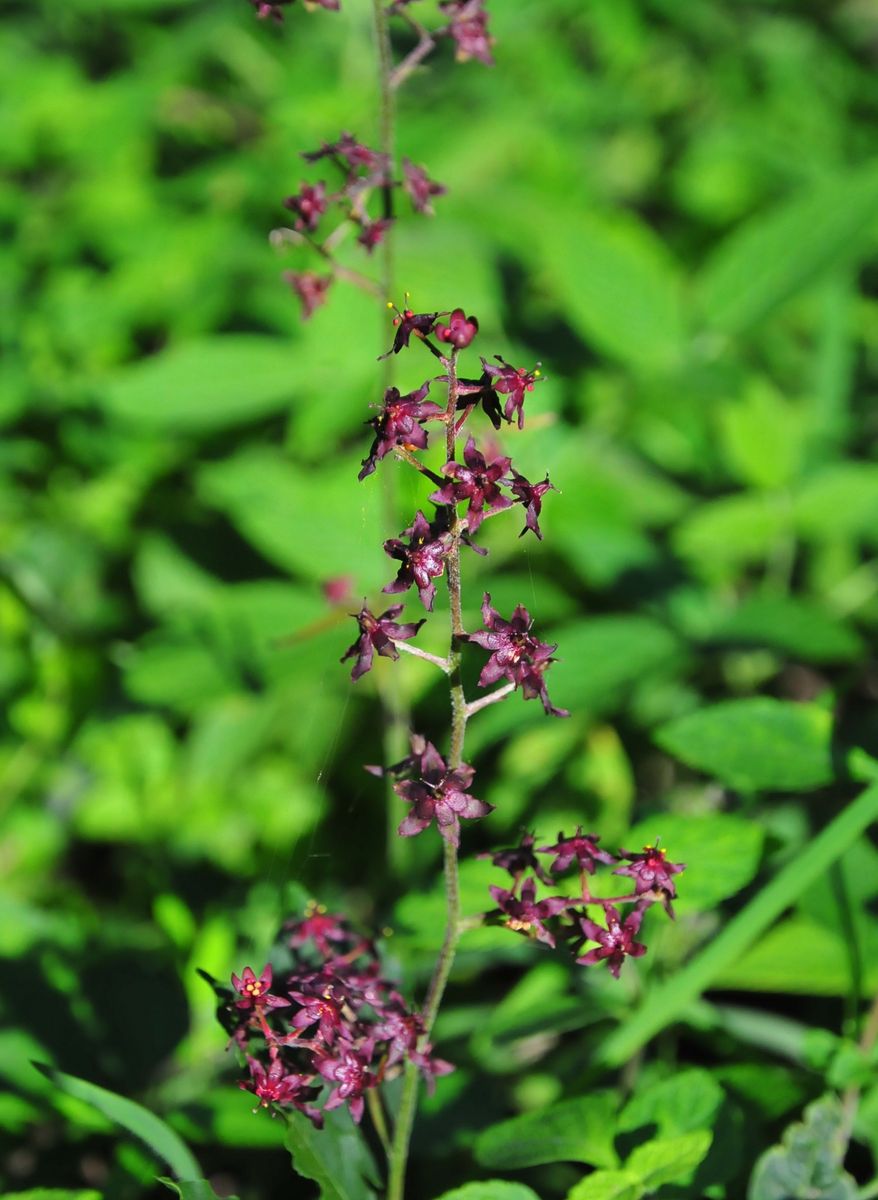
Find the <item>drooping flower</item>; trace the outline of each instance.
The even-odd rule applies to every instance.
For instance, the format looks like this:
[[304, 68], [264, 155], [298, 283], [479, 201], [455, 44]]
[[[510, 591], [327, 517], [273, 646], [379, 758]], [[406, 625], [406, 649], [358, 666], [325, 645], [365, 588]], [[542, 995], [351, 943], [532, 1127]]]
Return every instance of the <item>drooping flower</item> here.
[[297, 215], [293, 226], [298, 230], [303, 231], [314, 232], [319, 224], [320, 217], [326, 212], [328, 205], [325, 182], [321, 181], [314, 185], [303, 183], [300, 188], [299, 192], [284, 199], [283, 204], [285, 208]]
[[520, 605], [514, 609], [511, 620], [507, 621], [490, 605], [490, 593], [485, 593], [482, 605], [482, 614], [485, 630], [468, 635], [469, 640], [490, 651], [491, 656], [482, 670], [479, 680], [480, 687], [487, 687], [504, 678], [521, 689], [525, 700], [540, 698], [547, 714], [562, 717], [569, 716], [569, 712], [551, 705], [543, 674], [555, 660], [553, 654], [558, 646], [542, 643], [531, 634], [532, 621], [526, 608]]
[[478, 332], [479, 326], [478, 319], [472, 316], [467, 317], [462, 308], [456, 308], [449, 315], [448, 323], [437, 323], [435, 330], [438, 340], [452, 345], [458, 349], [463, 349], [470, 345]]
[[436, 589], [433, 579], [440, 577], [444, 572], [447, 559], [451, 549], [451, 537], [447, 529], [438, 522], [431, 524], [419, 509], [411, 526], [401, 532], [401, 538], [410, 538], [408, 546], [401, 539], [388, 539], [384, 544], [384, 550], [391, 557], [401, 562], [396, 579], [382, 589], [387, 594], [401, 593], [413, 586], [417, 587], [420, 600], [428, 611], [432, 611]]
[[541, 882], [550, 885], [554, 882], [546, 872], [537, 858], [534, 850], [535, 836], [530, 833], [523, 833], [519, 846], [495, 852], [489, 852], [476, 855], [481, 859], [489, 859], [493, 865], [506, 870], [516, 881], [527, 871], [532, 871]]
[[393, 218], [382, 218], [373, 221], [365, 220], [362, 225], [360, 233], [357, 238], [358, 244], [363, 245], [370, 255], [374, 249], [382, 240], [387, 231], [393, 223]]
[[302, 304], [302, 320], [308, 320], [316, 309], [324, 304], [326, 299], [326, 294], [333, 281], [333, 275], [322, 276], [310, 271], [303, 272], [285, 271], [283, 275], [284, 280], [288, 283]]
[[[242, 1089], [250, 1091], [257, 1097], [261, 1106], [266, 1108], [271, 1104], [291, 1104], [305, 1112], [307, 1101], [313, 1099], [317, 1090], [310, 1086], [310, 1077], [289, 1072], [280, 1057], [271, 1060], [267, 1071], [257, 1059], [248, 1055], [247, 1060], [250, 1076], [248, 1080], [240, 1081], [239, 1085]], [[318, 1111], [309, 1108], [307, 1114], [318, 1127], [322, 1126], [322, 1116]]]
[[394, 619], [403, 611], [404, 605], [398, 604], [392, 606], [379, 616], [373, 615], [365, 603], [356, 617], [361, 634], [349, 648], [340, 661], [355, 657], [356, 661], [352, 669], [351, 678], [355, 682], [373, 666], [373, 652], [396, 661], [400, 657], [394, 642], [412, 639], [424, 623], [424, 619], [414, 622], [399, 624]]
[[524, 416], [523, 407], [526, 392], [532, 391], [535, 384], [542, 376], [538, 364], [532, 372], [522, 368], [516, 368], [507, 363], [501, 356], [495, 356], [496, 360], [501, 363], [501, 367], [495, 367], [482, 358], [483, 375], [484, 382], [496, 392], [507, 396], [504, 408], [505, 419], [510, 422], [516, 414], [519, 429], [524, 427]]
[[507, 457], [497, 457], [489, 464], [476, 448], [474, 440], [470, 435], [464, 449], [464, 464], [452, 460], [443, 466], [443, 474], [447, 477], [444, 486], [428, 497], [435, 504], [453, 505], [468, 500], [467, 525], [469, 533], [476, 533], [484, 517], [510, 507], [513, 502], [501, 493], [498, 484], [509, 471], [511, 460]]
[[504, 924], [511, 929], [524, 934], [554, 948], [556, 944], [554, 936], [543, 922], [566, 910], [571, 902], [565, 897], [554, 896], [535, 902], [536, 886], [534, 879], [528, 878], [522, 885], [520, 898], [511, 891], [492, 885], [489, 890], [498, 907], [499, 912], [506, 918]]
[[414, 836], [422, 832], [435, 820], [441, 836], [456, 848], [459, 843], [459, 819], [474, 819], [486, 816], [494, 807], [472, 796], [466, 789], [470, 786], [475, 773], [472, 767], [464, 763], [452, 770], [432, 743], [420, 738], [419, 753], [412, 760], [414, 769], [411, 778], [398, 781], [393, 790], [413, 807], [400, 824], [398, 831], [401, 836]]
[[659, 899], [670, 916], [674, 916], [671, 903], [677, 894], [673, 876], [684, 871], [685, 864], [676, 864], [667, 861], [665, 850], [656, 846], [648, 845], [640, 852], [619, 851], [621, 858], [628, 859], [630, 864], [618, 868], [612, 873], [633, 878], [635, 882], [635, 893], [639, 896], [646, 896], [654, 893], [654, 898]]
[[527, 479], [513, 468], [512, 472], [513, 480], [511, 490], [518, 500], [526, 507], [526, 523], [519, 536], [522, 537], [529, 530], [533, 531], [538, 539], [542, 540], [543, 535], [539, 526], [539, 518], [542, 506], [542, 498], [548, 490], [559, 490], [552, 485], [547, 475], [544, 481], [534, 484], [530, 483]]
[[394, 386], [385, 391], [381, 413], [366, 423], [373, 427], [376, 435], [368, 456], [362, 462], [362, 468], [357, 477], [362, 480], [375, 471], [376, 463], [397, 445], [404, 446], [414, 449], [426, 449], [428, 442], [426, 433], [420, 422], [443, 417], [444, 409], [433, 401], [424, 401], [431, 385], [429, 379], [417, 390], [402, 396]]
[[383, 166], [386, 160], [385, 156], [358, 142], [354, 135], [342, 131], [337, 142], [331, 143], [324, 142], [318, 150], [302, 153], [302, 157], [309, 162], [315, 162], [326, 157], [331, 157], [342, 160], [342, 164], [352, 171], [362, 168], [371, 170], [379, 166]]
[[588, 918], [581, 915], [578, 920], [586, 939], [599, 943], [596, 948], [577, 958], [576, 962], [583, 965], [591, 965], [605, 960], [612, 975], [618, 978], [621, 967], [626, 957], [639, 957], [646, 953], [646, 946], [634, 940], [642, 922], [643, 908], [637, 907], [622, 921], [619, 912], [612, 904], [606, 902], [603, 906], [607, 924], [605, 928]]
[[431, 179], [423, 168], [415, 164], [405, 156], [402, 160], [404, 183], [404, 187], [410, 198], [414, 209], [419, 213], [427, 215], [433, 215], [433, 208], [431, 202], [431, 197], [444, 195], [447, 190], [445, 186]]
[[397, 313], [393, 320], [396, 331], [392, 348], [380, 358], [387, 358], [391, 353], [398, 354], [402, 348], [408, 348], [412, 334], [422, 339], [428, 336], [434, 331], [438, 312], [417, 314], [409, 308]]
[[493, 39], [489, 34], [487, 26], [488, 16], [483, 7], [484, 0], [442, 0], [440, 7], [450, 18], [449, 32], [456, 44], [456, 59], [460, 62], [475, 59], [490, 67], [494, 62], [491, 50]]
[[324, 1051], [315, 1057], [317, 1069], [324, 1078], [337, 1085], [323, 1107], [328, 1112], [347, 1102], [351, 1116], [357, 1124], [361, 1121], [364, 1108], [364, 1094], [368, 1088], [376, 1086], [378, 1080], [369, 1069], [374, 1044], [372, 1039], [365, 1039], [357, 1046], [339, 1043], [334, 1054]]
[[565, 872], [575, 863], [579, 870], [594, 874], [597, 862], [608, 864], [618, 861], [614, 855], [599, 848], [599, 836], [594, 834], [582, 834], [582, 826], [577, 826], [576, 833], [569, 838], [559, 831], [557, 844], [540, 848], [540, 853], [554, 854], [554, 859], [549, 868], [551, 872], [558, 874]]

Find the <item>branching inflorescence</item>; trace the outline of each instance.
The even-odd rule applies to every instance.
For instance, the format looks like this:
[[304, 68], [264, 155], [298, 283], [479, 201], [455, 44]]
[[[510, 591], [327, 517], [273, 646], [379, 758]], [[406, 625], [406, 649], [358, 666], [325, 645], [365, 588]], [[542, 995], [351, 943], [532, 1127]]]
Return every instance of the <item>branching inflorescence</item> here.
[[[365, 768], [392, 781], [393, 792], [409, 806], [397, 834], [411, 838], [437, 827], [443, 849], [447, 915], [444, 939], [422, 1010], [412, 1009], [382, 976], [374, 944], [316, 906], [285, 930], [293, 966], [282, 972], [245, 970], [231, 979], [237, 995], [229, 1008], [233, 1040], [245, 1054], [250, 1077], [241, 1084], [265, 1106], [297, 1109], [319, 1127], [325, 1111], [345, 1105], [359, 1123], [367, 1100], [389, 1157], [388, 1200], [401, 1200], [419, 1076], [431, 1081], [453, 1068], [433, 1055], [430, 1039], [462, 930], [458, 877], [461, 823], [488, 817], [494, 807], [471, 792], [476, 770], [463, 759], [467, 722], [478, 712], [519, 692], [525, 701], [539, 700], [547, 716], [570, 716], [549, 698], [547, 680], [558, 647], [538, 638], [529, 610], [519, 603], [507, 617], [493, 607], [489, 592], [481, 599], [481, 629], [464, 628], [460, 550], [487, 553], [476, 540], [485, 522], [505, 513], [524, 518], [519, 537], [529, 532], [542, 541], [542, 504], [554, 487], [549, 478], [531, 482], [505, 454], [470, 431], [480, 409], [492, 429], [525, 426], [526, 405], [541, 377], [540, 366], [517, 366], [498, 355], [463, 373], [462, 358], [479, 335], [479, 320], [463, 308], [422, 312], [394, 309], [392, 343], [381, 358], [390, 369], [401, 353], [429, 353], [433, 373], [405, 395], [387, 379], [382, 401], [368, 422], [373, 438], [358, 475], [362, 483], [390, 456], [416, 470], [424, 479], [424, 502], [398, 536], [383, 542], [396, 571], [382, 592], [395, 596], [414, 590], [427, 615], [433, 612], [439, 582], [444, 580], [451, 612], [446, 655], [436, 655], [413, 644], [427, 618], [401, 622], [401, 601], [374, 613], [365, 600], [355, 618], [359, 633], [341, 660], [353, 660], [351, 679], [357, 681], [374, 667], [375, 655], [398, 661], [401, 651], [434, 665], [448, 680], [451, 716], [445, 752], [419, 732], [410, 733], [410, 753], [392, 765]], [[639, 937], [645, 912], [657, 903], [671, 916], [677, 875], [684, 869], [656, 845], [614, 854], [601, 847], [599, 836], [579, 829], [541, 847], [530, 832], [513, 848], [482, 856], [512, 877], [508, 887], [492, 886], [481, 921], [501, 925], [548, 947], [569, 946], [578, 965], [605, 963], [617, 978], [624, 963], [647, 952]], [[446, 191], [422, 167], [404, 158], [398, 171], [385, 126], [382, 151], [371, 150], [347, 132], [302, 157], [333, 177], [304, 182], [284, 203], [294, 222], [282, 238], [309, 244], [329, 270], [287, 273], [308, 318], [338, 276], [374, 292], [380, 285], [338, 263], [334, 250], [351, 230], [367, 254], [391, 236], [396, 194], [403, 189], [417, 214], [432, 213], [431, 200]], [[444, 0], [438, 5], [447, 23], [430, 32], [418, 21], [418, 0], [374, 0], [385, 100], [426, 57], [442, 38], [453, 40], [457, 59], [493, 62], [484, 0]], [[396, 66], [390, 61], [387, 16], [399, 17], [417, 36], [417, 46]], [[402, 1071], [406, 1078], [391, 1135], [374, 1089]], [[461, 667], [463, 655], [482, 652], [477, 697], [466, 697]], [[291, 0], [251, 0], [260, 16], [280, 19]], [[592, 890], [598, 870], [627, 881], [628, 888], [613, 896], [611, 880]], [[439, 436], [445, 463], [435, 471], [423, 457]], [[567, 875], [577, 876], [576, 889], [560, 887]], [[338, 0], [316, 0], [323, 9], [338, 9]]]

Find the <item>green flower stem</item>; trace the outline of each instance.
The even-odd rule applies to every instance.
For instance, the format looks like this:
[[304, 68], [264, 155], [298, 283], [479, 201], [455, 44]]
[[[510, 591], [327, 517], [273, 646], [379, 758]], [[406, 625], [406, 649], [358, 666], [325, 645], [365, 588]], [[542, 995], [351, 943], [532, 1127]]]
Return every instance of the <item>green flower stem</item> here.
[[[460, 535], [463, 526], [458, 520], [453, 528], [452, 547], [446, 563], [446, 577], [450, 608], [450, 652], [448, 658], [451, 707], [451, 733], [448, 766], [451, 770], [461, 766], [468, 710], [461, 677], [461, 644], [465, 634], [462, 617], [460, 558]], [[429, 1040], [452, 968], [461, 930], [458, 848], [443, 838], [446, 903], [446, 925], [444, 937], [423, 1010], [425, 1042]], [[419, 1081], [417, 1066], [408, 1061], [405, 1071], [402, 1095], [390, 1153], [387, 1200], [403, 1200], [406, 1168], [412, 1129], [416, 1112]], [[457, 351], [453, 350], [447, 359], [448, 397], [445, 415], [447, 461], [455, 459], [456, 441], [455, 416], [458, 397]]]

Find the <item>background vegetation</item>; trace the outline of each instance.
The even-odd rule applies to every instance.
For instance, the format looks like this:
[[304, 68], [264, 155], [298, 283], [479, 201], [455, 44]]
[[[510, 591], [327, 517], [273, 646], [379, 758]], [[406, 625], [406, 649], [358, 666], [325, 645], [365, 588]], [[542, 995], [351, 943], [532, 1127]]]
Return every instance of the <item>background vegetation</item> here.
[[[497, 68], [453, 64], [446, 46], [403, 94], [398, 148], [448, 186], [434, 221], [400, 221], [396, 276], [419, 310], [464, 306], [481, 320], [480, 350], [544, 368], [523, 434], [500, 437], [522, 471], [562, 489], [545, 501], [542, 545], [498, 521], [485, 527], [491, 557], [464, 564], [471, 621], [487, 582], [501, 612], [521, 600], [560, 649], [549, 691], [574, 717], [549, 723], [538, 704], [504, 703], [474, 719], [467, 752], [497, 813], [465, 837], [465, 905], [479, 912], [496, 873], [473, 855], [533, 827], [544, 841], [578, 822], [629, 848], [660, 835], [673, 860], [687, 860], [676, 924], [649, 928], [650, 954], [621, 974], [575, 970], [501, 929], [467, 934], [436, 1040], [461, 1069], [441, 1081], [418, 1129], [413, 1194], [428, 1200], [467, 1178], [504, 1174], [555, 1200], [596, 1169], [615, 1170], [650, 1130], [675, 1139], [717, 1127], [662, 1195], [741, 1197], [755, 1161], [826, 1087], [863, 1090], [848, 1167], [863, 1182], [878, 1151], [875, 1071], [853, 1047], [859, 1012], [878, 986], [878, 877], [874, 800], [853, 801], [875, 769], [878, 504], [875, 389], [878, 366], [876, 9], [864, 0], [681, 4], [668, 0], [494, 0]], [[280, 200], [313, 173], [297, 156], [346, 130], [375, 143], [375, 73], [366, 0], [346, 0], [342, 15], [293, 8], [283, 28], [256, 22], [242, 0], [11, 0], [0, 36], [2, 75], [0, 494], [0, 1015], [0, 1181], [5, 1189], [90, 1186], [121, 1200], [157, 1192], [152, 1158], [29, 1066], [35, 1058], [142, 1100], [189, 1139], [216, 1188], [251, 1198], [312, 1193], [290, 1178], [281, 1122], [250, 1114], [197, 966], [223, 979], [248, 961], [259, 970], [278, 921], [310, 895], [387, 930], [390, 967], [416, 991], [442, 934], [437, 838], [399, 846], [381, 788], [359, 765], [381, 759], [377, 690], [403, 697], [425, 729], [442, 729], [445, 699], [423, 662], [382, 663], [355, 691], [337, 661], [355, 632], [346, 614], [393, 575], [380, 540], [402, 528], [422, 495], [401, 469], [393, 514], [377, 478], [356, 483], [390, 327], [382, 305], [341, 283], [308, 325], [279, 274], [306, 261], [271, 248], [266, 232], [285, 223]], [[510, 1116], [589, 1097], [555, 1163], [510, 1157], [528, 1131], [479, 1133]], [[399, 362], [402, 389], [418, 386], [430, 366], [411, 358]], [[323, 587], [349, 576], [351, 600], [334, 607]]]

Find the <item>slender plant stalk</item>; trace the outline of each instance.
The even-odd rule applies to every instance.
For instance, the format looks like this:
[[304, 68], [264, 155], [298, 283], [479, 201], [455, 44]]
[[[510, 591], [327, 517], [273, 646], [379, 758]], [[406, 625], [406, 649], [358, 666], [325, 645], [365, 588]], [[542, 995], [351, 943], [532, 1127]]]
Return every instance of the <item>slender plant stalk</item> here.
[[[460, 555], [460, 535], [463, 523], [455, 519], [451, 549], [446, 564], [446, 578], [450, 609], [450, 650], [448, 658], [451, 707], [451, 733], [448, 766], [452, 771], [461, 765], [468, 712], [461, 676], [461, 646], [465, 633], [462, 618]], [[424, 1040], [428, 1040], [437, 1016], [453, 964], [461, 930], [460, 890], [457, 846], [443, 838], [446, 903], [446, 925], [444, 937], [423, 1010]], [[413, 1124], [416, 1112], [419, 1077], [417, 1067], [409, 1061], [406, 1066], [402, 1094], [390, 1155], [387, 1200], [403, 1200], [406, 1168]], [[445, 415], [447, 461], [454, 461], [456, 449], [455, 417], [458, 398], [457, 350], [452, 350], [447, 362], [448, 397]]]

